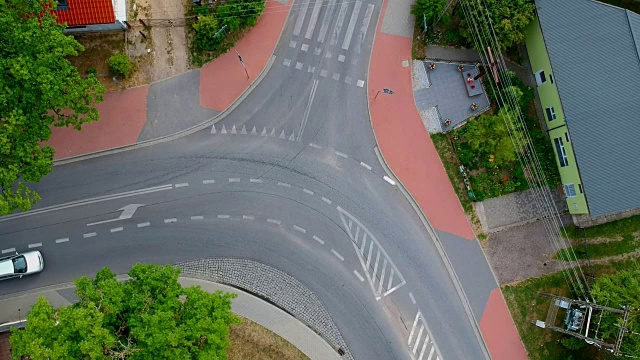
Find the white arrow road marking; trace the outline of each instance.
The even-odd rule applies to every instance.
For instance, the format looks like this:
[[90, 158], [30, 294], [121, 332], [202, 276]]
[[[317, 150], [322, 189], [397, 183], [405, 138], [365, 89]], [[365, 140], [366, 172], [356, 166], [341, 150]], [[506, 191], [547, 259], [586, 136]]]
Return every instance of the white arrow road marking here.
[[87, 224], [87, 226], [91, 226], [99, 224], [107, 223], [117, 221], [128, 219], [132, 218], [137, 209], [138, 208], [144, 206], [143, 204], [130, 204], [118, 210], [119, 211], [123, 211], [121, 215], [118, 218], [92, 223]]

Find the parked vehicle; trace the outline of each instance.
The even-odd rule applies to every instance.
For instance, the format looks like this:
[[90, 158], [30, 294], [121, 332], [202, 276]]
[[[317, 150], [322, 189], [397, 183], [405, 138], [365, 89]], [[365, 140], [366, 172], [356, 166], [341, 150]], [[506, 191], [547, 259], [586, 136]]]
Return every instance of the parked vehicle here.
[[37, 273], [42, 271], [44, 267], [44, 262], [40, 251], [30, 251], [20, 254], [16, 252], [14, 255], [6, 256], [0, 258], [0, 280], [4, 280], [17, 277], [22, 278], [22, 276]]

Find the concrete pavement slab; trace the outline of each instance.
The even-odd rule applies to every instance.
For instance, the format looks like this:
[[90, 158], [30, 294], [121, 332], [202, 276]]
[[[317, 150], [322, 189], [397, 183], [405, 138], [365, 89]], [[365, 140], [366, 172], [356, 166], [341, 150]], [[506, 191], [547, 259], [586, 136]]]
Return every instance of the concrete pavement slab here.
[[140, 87], [106, 93], [104, 97], [104, 101], [96, 106], [100, 114], [100, 121], [83, 125], [81, 132], [71, 128], [52, 128], [52, 134], [50, 139], [46, 144], [52, 146], [56, 151], [54, 159], [57, 160], [120, 146], [135, 144], [146, 120], [148, 86]]
[[415, 3], [415, 0], [387, 0], [387, 7], [386, 14], [382, 21], [382, 27], [381, 29], [383, 33], [393, 35], [411, 38], [413, 33], [415, 18], [410, 13], [411, 6]]
[[[268, 0], [265, 12], [260, 18], [256, 26], [232, 49], [212, 62], [206, 65], [201, 69], [200, 96], [200, 104], [204, 107], [215, 110], [222, 111], [232, 104], [253, 82], [268, 62], [273, 53], [287, 18], [291, 5], [284, 5], [272, 0]], [[249, 74], [248, 79], [236, 52], [240, 54]]]
[[199, 92], [200, 86], [200, 70], [193, 70], [176, 77], [171, 78], [161, 82], [155, 83], [150, 86], [147, 98], [147, 121], [139, 136], [138, 141], [148, 140], [175, 133], [201, 123], [215, 116], [219, 111], [212, 110], [201, 107], [199, 102], [200, 96]]

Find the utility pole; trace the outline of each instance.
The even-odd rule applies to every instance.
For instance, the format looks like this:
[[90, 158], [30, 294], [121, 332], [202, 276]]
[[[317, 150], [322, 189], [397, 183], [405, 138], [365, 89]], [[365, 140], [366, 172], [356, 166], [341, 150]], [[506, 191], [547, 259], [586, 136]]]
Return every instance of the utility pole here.
[[239, 60], [241, 64], [245, 71], [248, 80], [250, 78], [249, 74], [242, 57], [238, 52], [236, 49], [235, 51], [237, 54]]

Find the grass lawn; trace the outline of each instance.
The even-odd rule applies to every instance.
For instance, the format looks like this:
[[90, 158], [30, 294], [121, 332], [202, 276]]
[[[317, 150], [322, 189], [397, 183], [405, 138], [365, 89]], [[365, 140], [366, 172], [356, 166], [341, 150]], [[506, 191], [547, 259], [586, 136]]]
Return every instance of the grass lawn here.
[[[587, 228], [586, 233], [586, 238], [616, 238], [623, 237], [626, 235], [632, 235], [635, 233], [640, 232], [640, 215], [636, 215], [628, 218], [615, 221], [608, 223]], [[579, 229], [574, 226], [571, 226], [566, 228], [568, 237], [572, 239], [582, 239], [585, 235], [584, 229]]]
[[229, 338], [233, 345], [227, 350], [228, 360], [244, 360], [248, 359], [257, 360], [308, 360], [308, 357], [290, 343], [276, 334], [256, 323], [241, 317], [242, 321], [240, 324], [235, 324], [230, 327], [230, 334]]
[[[543, 292], [570, 297], [566, 281], [561, 273], [555, 273], [536, 278], [527, 280], [515, 285], [503, 286], [502, 290], [518, 331], [529, 354], [530, 360], [555, 359], [563, 360], [571, 358], [576, 359], [596, 359], [603, 358], [602, 354], [598, 353], [594, 347], [587, 346], [581, 350], [571, 351], [563, 347], [559, 342], [563, 335], [556, 332], [539, 328], [531, 322], [537, 319], [545, 321], [549, 305], [549, 300], [538, 296], [538, 293]], [[640, 261], [636, 259], [614, 262], [604, 265], [595, 266], [596, 276], [615, 272], [621, 269], [629, 268]], [[564, 312], [558, 312], [558, 318], [564, 316]]]

